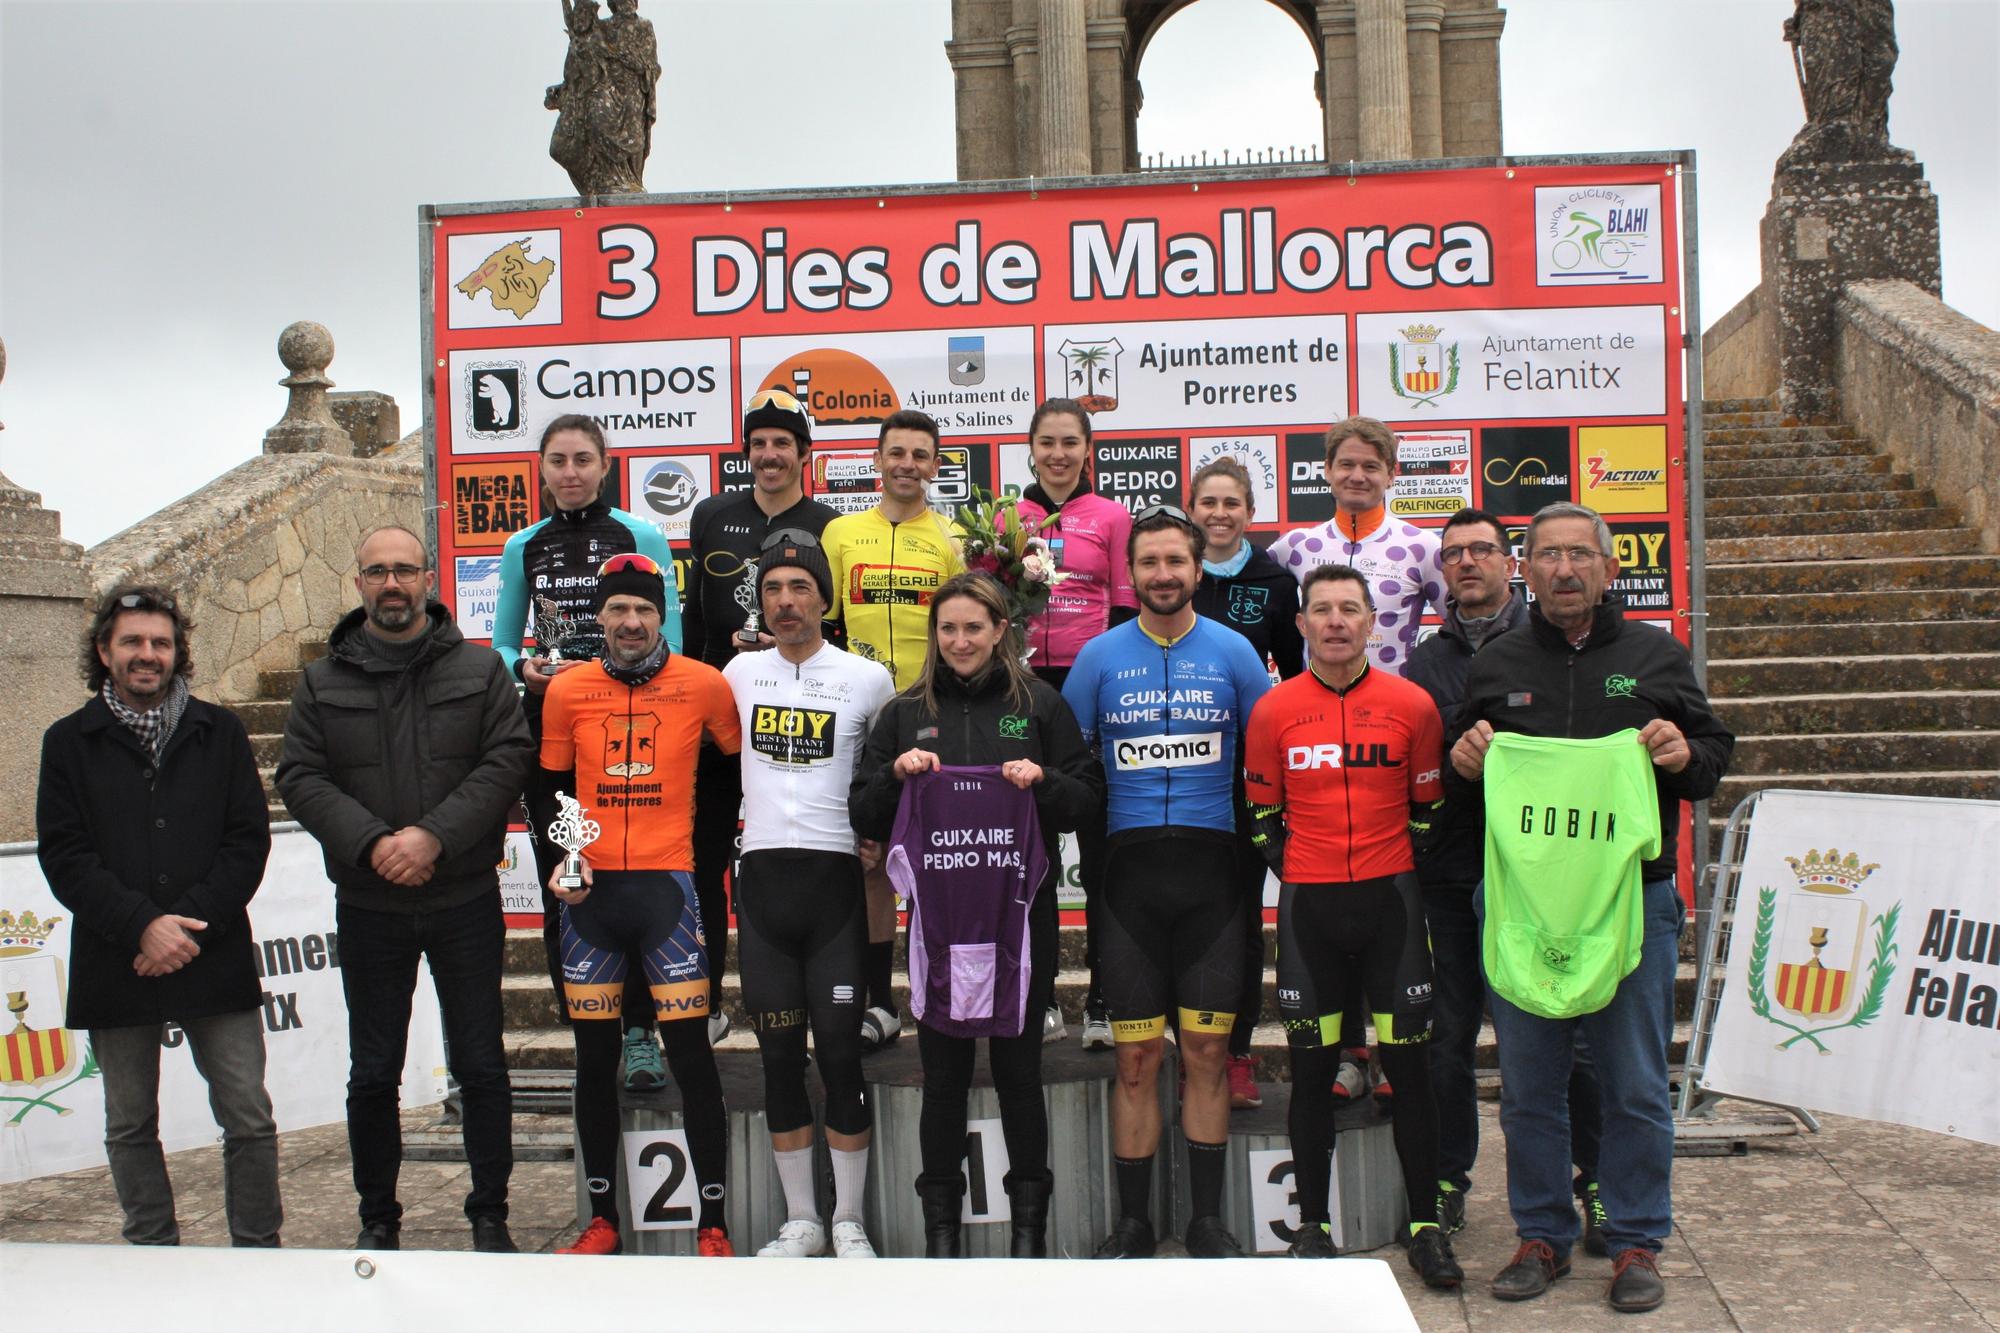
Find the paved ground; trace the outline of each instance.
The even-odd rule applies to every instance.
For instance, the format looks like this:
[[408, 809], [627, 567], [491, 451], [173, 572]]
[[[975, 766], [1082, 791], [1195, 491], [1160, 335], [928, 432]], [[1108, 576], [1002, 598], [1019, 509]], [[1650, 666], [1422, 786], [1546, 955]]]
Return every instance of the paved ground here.
[[[1678, 1226], [1663, 1258], [1669, 1303], [1655, 1315], [1633, 1317], [1661, 1330], [2000, 1329], [2000, 1270], [1992, 1262], [2000, 1227], [2000, 1149], [1917, 1131], [1832, 1116], [1820, 1135], [1754, 1143], [1748, 1157], [1679, 1159], [1675, 1179]], [[1474, 1281], [1460, 1294], [1429, 1293], [1416, 1284], [1399, 1252], [1385, 1249], [1425, 1330], [1556, 1329], [1629, 1326], [1602, 1303], [1610, 1263], [1578, 1254], [1575, 1273], [1539, 1301], [1505, 1306], [1486, 1295], [1483, 1282], [1510, 1258], [1514, 1240], [1506, 1217], [1494, 1104], [1482, 1105], [1488, 1148], [1457, 1251]], [[345, 1247], [356, 1228], [343, 1126], [332, 1126], [283, 1136], [287, 1244]], [[0, 1242], [118, 1242], [117, 1208], [106, 1173], [101, 1169], [8, 1186], [0, 1203]], [[469, 1249], [461, 1208], [467, 1173], [463, 1165], [411, 1162], [404, 1166], [405, 1246]], [[522, 1249], [548, 1250], [572, 1233], [572, 1168], [568, 1162], [522, 1162], [515, 1167], [511, 1223]], [[218, 1151], [203, 1148], [170, 1159], [187, 1244], [225, 1244]], [[412, 1129], [431, 1123], [429, 1114], [411, 1114]]]

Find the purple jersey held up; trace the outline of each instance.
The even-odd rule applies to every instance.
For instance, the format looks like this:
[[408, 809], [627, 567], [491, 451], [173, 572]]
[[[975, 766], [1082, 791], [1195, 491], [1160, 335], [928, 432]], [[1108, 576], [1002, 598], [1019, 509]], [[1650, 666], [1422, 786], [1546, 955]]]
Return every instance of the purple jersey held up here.
[[910, 903], [908, 942], [911, 1011], [918, 1020], [941, 1034], [957, 1037], [1014, 1037], [1024, 1031], [1031, 959], [1028, 944], [1028, 909], [1048, 869], [1033, 793], [1004, 780], [998, 767], [946, 767], [906, 779], [886, 859], [887, 873], [899, 894]]

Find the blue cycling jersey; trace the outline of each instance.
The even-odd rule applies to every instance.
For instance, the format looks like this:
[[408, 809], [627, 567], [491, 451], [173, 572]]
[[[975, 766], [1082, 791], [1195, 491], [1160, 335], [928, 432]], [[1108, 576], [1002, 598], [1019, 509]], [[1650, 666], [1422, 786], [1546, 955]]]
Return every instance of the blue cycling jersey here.
[[1233, 832], [1236, 825], [1235, 779], [1240, 767], [1241, 739], [1253, 706], [1271, 688], [1267, 668], [1242, 634], [1199, 616], [1191, 630], [1170, 644], [1162, 644], [1132, 620], [1098, 635], [1082, 648], [1062, 690], [1088, 741], [1100, 752], [1107, 779], [1108, 833], [1167, 825]]

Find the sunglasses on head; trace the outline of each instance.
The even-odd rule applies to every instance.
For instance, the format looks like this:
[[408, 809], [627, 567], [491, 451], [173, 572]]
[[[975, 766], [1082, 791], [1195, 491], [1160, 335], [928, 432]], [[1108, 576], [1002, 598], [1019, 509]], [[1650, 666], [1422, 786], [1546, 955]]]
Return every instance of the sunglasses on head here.
[[768, 406], [774, 406], [784, 411], [803, 413], [802, 403], [794, 396], [782, 390], [770, 387], [759, 392], [749, 399], [746, 405], [746, 413], [756, 411]]
[[630, 571], [664, 577], [663, 570], [659, 564], [648, 556], [636, 553], [622, 553], [608, 559], [601, 564], [598, 571], [598, 577]]
[[1196, 526], [1188, 514], [1178, 506], [1165, 503], [1158, 503], [1140, 510], [1134, 517], [1134, 526], [1158, 519], [1165, 519], [1192, 528]]
[[158, 597], [151, 594], [134, 592], [122, 595], [116, 599], [116, 606], [124, 610], [141, 610], [156, 611], [172, 614], [177, 610], [175, 601], [170, 597]]
[[786, 528], [770, 534], [761, 544], [760, 553], [767, 553], [777, 548], [787, 546], [799, 549], [819, 549], [821, 542], [812, 534], [802, 529]]

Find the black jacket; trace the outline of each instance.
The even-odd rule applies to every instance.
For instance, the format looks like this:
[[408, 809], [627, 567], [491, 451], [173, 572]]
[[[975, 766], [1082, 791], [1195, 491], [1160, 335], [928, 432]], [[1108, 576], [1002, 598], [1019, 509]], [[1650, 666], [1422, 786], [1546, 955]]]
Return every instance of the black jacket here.
[[[416, 658], [406, 665], [377, 655], [367, 640], [361, 609], [349, 613], [331, 633], [329, 656], [308, 666], [295, 693], [275, 781], [291, 814], [319, 841], [340, 902], [372, 910], [413, 913], [462, 905], [483, 892], [495, 892], [507, 818], [533, 757], [525, 716], [510, 675], [493, 649], [467, 643], [440, 603], [429, 604], [431, 627]], [[380, 878], [369, 865], [375, 841], [411, 824], [436, 835], [443, 847], [429, 883], [407, 889]]]
[[1296, 619], [1300, 606], [1299, 580], [1261, 549], [1255, 549], [1243, 569], [1231, 578], [1219, 579], [1204, 568], [1192, 604], [1197, 613], [1242, 633], [1261, 657], [1274, 661], [1282, 679], [1290, 679], [1304, 671], [1304, 644]]
[[750, 490], [711, 495], [697, 504], [690, 520], [690, 566], [685, 582], [682, 618], [682, 650], [685, 655], [721, 669], [737, 654], [732, 636], [744, 625], [746, 607], [736, 599], [746, 561], [756, 558], [769, 533], [794, 527], [818, 536], [837, 513], [829, 505], [806, 497], [773, 518], [766, 515]]
[[[98, 697], [55, 723], [45, 733], [36, 807], [40, 866], [56, 899], [74, 914], [66, 1024], [71, 1028], [147, 1026], [257, 1008], [263, 995], [246, 907], [260, 885], [270, 847], [269, 812], [245, 728], [233, 713], [191, 697], [156, 767], [150, 753]], [[164, 977], [142, 978], [132, 969], [144, 930], [167, 912], [206, 921], [208, 928], [194, 935], [201, 952], [184, 967]]]
[[[1429, 692], [1443, 720], [1445, 745], [1448, 752], [1467, 727], [1461, 719], [1474, 649], [1459, 619], [1457, 603], [1449, 603], [1439, 631], [1415, 647], [1403, 676]], [[1425, 888], [1456, 887], [1469, 891], [1483, 876], [1483, 808], [1479, 802], [1450, 795], [1433, 819], [1432, 835], [1417, 851], [1417, 873]], [[1511, 595], [1481, 647], [1490, 646], [1499, 635], [1519, 628], [1528, 619], [1528, 605], [1522, 594]]]
[[1020, 738], [1002, 736], [1002, 719], [1015, 716], [1002, 672], [989, 670], [969, 691], [955, 675], [939, 687], [941, 716], [930, 715], [918, 693], [899, 693], [877, 715], [858, 764], [850, 793], [850, 816], [857, 832], [868, 839], [886, 840], [892, 833], [904, 785], [892, 768], [897, 756], [912, 748], [928, 749], [953, 766], [996, 766], [1016, 758], [1039, 763], [1045, 776], [1033, 789], [1050, 869], [1040, 891], [1055, 883], [1062, 869], [1058, 833], [1076, 830], [1087, 820], [1103, 818], [1104, 784], [1102, 769], [1083, 739], [1078, 723], [1060, 693], [1038, 678], [1030, 681], [1031, 707]]
[[[1645, 879], [1665, 878], [1677, 872], [1678, 802], [1702, 800], [1713, 794], [1724, 776], [1735, 737], [1713, 715], [1684, 648], [1663, 630], [1624, 618], [1622, 601], [1609, 597], [1597, 607], [1593, 629], [1581, 648], [1572, 648], [1562, 631], [1545, 619], [1538, 607], [1531, 607], [1526, 626], [1494, 639], [1471, 660], [1460, 730], [1484, 719], [1496, 730], [1546, 737], [1596, 738], [1663, 718], [1676, 724], [1686, 737], [1692, 757], [1678, 775], [1654, 768], [1662, 825], [1661, 855], [1641, 867]], [[1447, 764], [1448, 792], [1481, 799], [1476, 784], [1465, 784]]]

